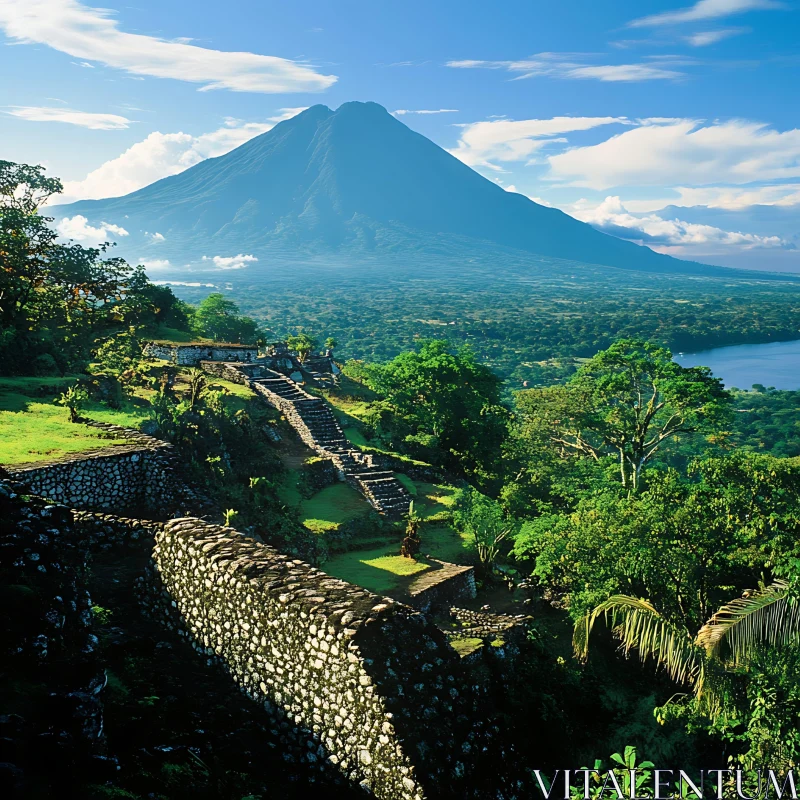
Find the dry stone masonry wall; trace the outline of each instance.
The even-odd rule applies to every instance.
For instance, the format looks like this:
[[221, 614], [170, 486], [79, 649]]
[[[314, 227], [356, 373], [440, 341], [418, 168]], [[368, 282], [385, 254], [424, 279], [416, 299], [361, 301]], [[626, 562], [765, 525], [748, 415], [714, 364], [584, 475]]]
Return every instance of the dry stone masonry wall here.
[[[0, 659], [5, 687], [14, 687], [15, 692], [4, 691], [0, 699], [0, 733], [3, 765], [0, 774], [3, 798], [41, 796], [42, 772], [57, 776], [62, 785], [69, 785], [73, 771], [83, 769], [102, 742], [103, 718], [100, 696], [106, 679], [97, 657], [98, 640], [92, 629], [91, 601], [86, 586], [88, 547], [84, 534], [74, 526], [69, 509], [28, 495], [27, 486], [5, 478], [0, 468], [0, 587], [3, 599], [3, 613], [0, 617]], [[40, 687], [48, 687], [43, 695]]]
[[181, 345], [155, 342], [149, 342], [144, 345], [143, 354], [147, 357], [168, 361], [180, 366], [196, 366], [203, 360], [239, 362], [250, 362], [258, 359], [258, 348], [254, 346], [230, 344], [210, 344], [194, 343]]
[[476, 587], [473, 567], [454, 564], [430, 558], [428, 560], [436, 565], [435, 569], [425, 572], [410, 585], [407, 591], [409, 603], [419, 610], [427, 612], [440, 608], [448, 608], [454, 604], [476, 598]]
[[[487, 796], [478, 791], [472, 772], [491, 751], [497, 730], [481, 719], [481, 698], [475, 693], [455, 652], [449, 647], [443, 633], [422, 614], [389, 598], [382, 598], [327, 575], [230, 529], [187, 518], [169, 521], [156, 535], [148, 604], [153, 613], [190, 640], [195, 649], [210, 661], [219, 661], [247, 695], [266, 710], [289, 758], [305, 760], [324, 770], [333, 770], [385, 800]], [[507, 796], [492, 788], [492, 797]]]
[[186, 484], [171, 445], [136, 431], [108, 424], [89, 422], [114, 438], [124, 438], [128, 443], [58, 458], [50, 461], [16, 465], [8, 469], [9, 474], [28, 485], [33, 493], [77, 509], [123, 512], [133, 513], [148, 508], [154, 516], [166, 517], [191, 507], [198, 513], [212, 513], [209, 503]]
[[351, 446], [331, 410], [324, 400], [309, 394], [287, 377], [261, 364], [245, 365], [204, 361], [200, 365], [210, 373], [248, 386], [268, 403], [281, 411], [306, 445], [320, 455], [332, 460], [343, 479], [355, 487], [378, 512], [390, 518], [399, 518], [408, 512], [411, 497], [391, 471], [380, 467], [372, 457]]

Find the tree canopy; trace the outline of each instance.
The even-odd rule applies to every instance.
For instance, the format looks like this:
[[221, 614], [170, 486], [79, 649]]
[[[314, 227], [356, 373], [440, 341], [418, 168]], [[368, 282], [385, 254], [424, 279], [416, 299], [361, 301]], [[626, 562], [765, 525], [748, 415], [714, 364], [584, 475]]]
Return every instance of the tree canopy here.
[[222, 342], [254, 344], [261, 336], [257, 323], [248, 317], [241, 315], [237, 304], [220, 293], [211, 293], [200, 303], [195, 314], [195, 322], [200, 332], [216, 341]]
[[507, 430], [507, 413], [500, 400], [501, 382], [491, 370], [478, 362], [469, 348], [452, 349], [448, 343], [440, 340], [427, 340], [419, 344], [416, 350], [403, 353], [387, 363], [371, 370], [368, 379], [371, 388], [385, 397], [392, 410], [411, 426], [417, 435], [429, 436], [446, 455], [449, 462], [471, 473], [488, 477], [495, 471]]
[[678, 435], [717, 430], [725, 421], [730, 398], [719, 379], [712, 376], [706, 367], [683, 367], [674, 362], [670, 350], [639, 339], [623, 339], [588, 360], [565, 385], [521, 391], [517, 396], [517, 408], [522, 416], [527, 435], [549, 440], [561, 453], [599, 460], [609, 454], [617, 457], [622, 485], [634, 491], [639, 489], [642, 470], [664, 444]]

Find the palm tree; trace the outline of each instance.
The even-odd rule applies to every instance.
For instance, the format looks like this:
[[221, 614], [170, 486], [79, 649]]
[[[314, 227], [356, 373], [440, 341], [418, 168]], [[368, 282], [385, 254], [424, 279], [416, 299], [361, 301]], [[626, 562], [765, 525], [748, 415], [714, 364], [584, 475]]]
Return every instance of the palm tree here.
[[721, 676], [727, 671], [748, 668], [759, 649], [766, 647], [779, 647], [794, 641], [800, 634], [800, 606], [790, 594], [786, 581], [778, 580], [763, 589], [747, 592], [741, 597], [723, 606], [705, 623], [694, 637], [685, 629], [668, 621], [648, 601], [624, 595], [612, 596], [589, 612], [576, 623], [573, 636], [574, 653], [582, 661], [588, 657], [589, 637], [597, 618], [603, 616], [621, 642], [626, 655], [633, 648], [638, 648], [642, 661], [652, 656], [674, 681], [690, 685], [705, 712], [714, 719], [722, 712]]

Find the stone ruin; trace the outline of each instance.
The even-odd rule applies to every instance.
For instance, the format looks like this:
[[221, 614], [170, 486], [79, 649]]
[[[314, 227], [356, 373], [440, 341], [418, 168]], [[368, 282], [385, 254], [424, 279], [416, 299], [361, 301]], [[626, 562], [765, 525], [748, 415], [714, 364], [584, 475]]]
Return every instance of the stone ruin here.
[[[128, 444], [42, 464], [16, 467], [0, 484], [2, 567], [10, 584], [18, 582], [16, 575], [47, 576], [52, 583], [52, 610], [43, 609], [43, 628], [27, 631], [16, 647], [21, 670], [29, 662], [46, 677], [58, 659], [59, 668], [75, 659], [74, 680], [66, 673], [56, 681], [65, 689], [56, 720], [46, 723], [62, 730], [80, 757], [90, 757], [102, 734], [102, 673], [96, 662], [90, 624], [91, 601], [79, 581], [92, 551], [135, 547], [153, 555], [138, 587], [143, 608], [188, 643], [211, 668], [220, 666], [253, 702], [253, 713], [265, 715], [286, 759], [354, 785], [383, 800], [422, 800], [426, 798], [519, 798], [513, 775], [514, 753], [493, 718], [490, 684], [472, 674], [470, 659], [461, 658], [449, 644], [452, 632], [443, 632], [418, 608], [350, 585], [235, 530], [186, 516], [164, 522], [142, 518], [147, 514], [162, 519], [191, 510], [211, 514], [215, 511], [185, 481], [167, 444], [130, 430]], [[442, 608], [475, 588], [471, 568], [442, 564], [438, 581], [430, 579], [410, 601], [424, 608]], [[519, 626], [520, 620], [453, 609], [467, 634], [480, 632], [484, 637]], [[48, 498], [58, 497], [63, 506], [26, 495], [32, 490]], [[122, 438], [125, 429], [107, 425], [108, 434]], [[125, 509], [138, 512], [138, 516], [116, 516]]]
[[144, 356], [170, 362], [179, 366], [198, 366], [201, 360], [243, 362], [247, 363], [256, 360], [259, 354], [257, 345], [252, 345], [217, 343], [188, 343], [184, 344], [152, 341], [144, 343], [143, 350]]
[[281, 412], [306, 445], [319, 455], [332, 461], [340, 477], [359, 491], [378, 512], [392, 519], [399, 519], [408, 512], [411, 497], [392, 472], [379, 465], [372, 455], [363, 453], [349, 443], [329, 406], [321, 399], [306, 392], [284, 375], [261, 363], [247, 365], [202, 361], [201, 367], [211, 374], [249, 387], [261, 398]]

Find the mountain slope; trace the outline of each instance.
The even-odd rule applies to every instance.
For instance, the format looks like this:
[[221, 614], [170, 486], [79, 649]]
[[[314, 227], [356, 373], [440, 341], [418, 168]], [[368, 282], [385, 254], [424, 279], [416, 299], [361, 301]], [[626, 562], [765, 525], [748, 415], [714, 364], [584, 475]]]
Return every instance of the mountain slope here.
[[467, 258], [472, 248], [508, 248], [533, 254], [624, 268], [661, 272], [705, 271], [703, 266], [679, 261], [597, 231], [558, 210], [538, 205], [522, 195], [506, 192], [421, 135], [410, 130], [377, 104], [350, 102], [333, 111], [318, 104], [223, 156], [214, 158], [120, 198], [77, 202], [50, 210], [57, 218], [82, 214], [93, 224], [105, 221], [123, 225], [132, 235], [120, 244], [140, 259], [146, 230], [159, 232], [166, 238], [161, 253], [188, 259], [209, 255], [239, 253], [297, 255], [306, 254], [348, 257], [392, 252], [421, 257], [435, 253]]

